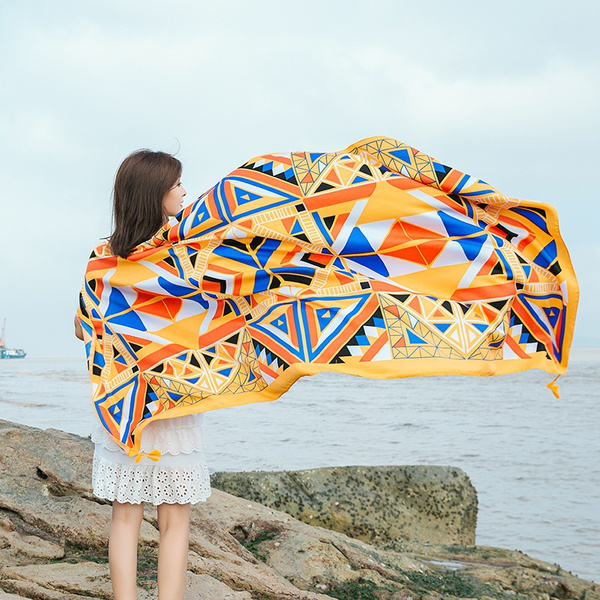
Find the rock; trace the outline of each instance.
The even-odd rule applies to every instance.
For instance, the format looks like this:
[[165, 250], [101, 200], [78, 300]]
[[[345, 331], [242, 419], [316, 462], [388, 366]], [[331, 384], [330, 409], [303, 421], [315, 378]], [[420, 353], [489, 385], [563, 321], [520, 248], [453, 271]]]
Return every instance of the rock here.
[[[68, 539], [71, 545], [99, 549], [106, 549], [112, 509], [109, 503], [100, 501], [93, 496], [91, 488], [91, 477], [93, 450], [93, 442], [75, 435], [51, 429], [45, 431], [0, 420], [0, 434], [2, 438], [2, 454], [0, 458], [0, 507], [19, 515], [27, 525], [59, 539]], [[143, 522], [141, 536], [144, 542], [157, 543], [158, 534], [156, 529]]]
[[[557, 567], [517, 552], [464, 545], [423, 544], [394, 538], [375, 546], [342, 533], [306, 524], [278, 510], [215, 489], [209, 501], [192, 507], [186, 599], [239, 600], [328, 600], [334, 598], [385, 600], [483, 598], [533, 600], [600, 600], [600, 589], [595, 584], [580, 579]], [[91, 468], [92, 446], [89, 440], [54, 430], [45, 431], [0, 420], [0, 600], [22, 598], [41, 600], [104, 600], [112, 597], [106, 551], [111, 507], [91, 494]], [[141, 600], [156, 599], [156, 565], [158, 536], [155, 507], [146, 506], [139, 549], [138, 596]], [[413, 476], [414, 488], [420, 494], [427, 479]]]
[[0, 600], [22, 600], [23, 598], [24, 597], [20, 596], [10, 593], [4, 592], [1, 588], [0, 591]]
[[361, 540], [372, 542], [386, 542], [397, 538], [407, 541], [444, 544], [474, 544], [477, 514], [477, 494], [467, 475], [458, 468], [437, 466], [378, 466], [374, 467], [341, 467], [282, 472], [216, 473], [211, 478], [212, 485], [221, 490], [286, 512], [303, 522], [331, 529]]
[[246, 591], [234, 591], [214, 577], [207, 575], [199, 575], [192, 573], [187, 576], [186, 597], [191, 598], [209, 598], [212, 600], [252, 600], [251, 594]]
[[23, 535], [18, 532], [12, 522], [7, 518], [0, 518], [0, 556], [5, 552], [16, 553], [25, 557], [32, 557], [44, 559], [59, 559], [64, 557], [64, 549], [58, 544], [53, 543], [34, 535]]
[[76, 597], [110, 598], [112, 594], [108, 565], [85, 561], [76, 563], [58, 562], [47, 564], [30, 564], [25, 566], [11, 567], [6, 567], [2, 576], [12, 581], [33, 583], [35, 587], [16, 583], [14, 587], [20, 591], [38, 589], [43, 589], [45, 594], [52, 598], [52, 592], [63, 594], [66, 589]]

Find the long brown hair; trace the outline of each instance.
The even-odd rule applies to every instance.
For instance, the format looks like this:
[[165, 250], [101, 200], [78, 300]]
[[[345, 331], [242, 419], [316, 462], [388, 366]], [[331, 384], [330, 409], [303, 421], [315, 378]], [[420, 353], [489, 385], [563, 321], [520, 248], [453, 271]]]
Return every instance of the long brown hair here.
[[167, 219], [163, 209], [163, 200], [168, 191], [176, 184], [181, 175], [182, 166], [179, 160], [167, 153], [142, 149], [131, 154], [122, 162], [116, 175], [113, 196], [113, 218], [114, 228], [110, 240], [111, 253], [125, 258], [139, 244], [150, 239], [160, 229]]

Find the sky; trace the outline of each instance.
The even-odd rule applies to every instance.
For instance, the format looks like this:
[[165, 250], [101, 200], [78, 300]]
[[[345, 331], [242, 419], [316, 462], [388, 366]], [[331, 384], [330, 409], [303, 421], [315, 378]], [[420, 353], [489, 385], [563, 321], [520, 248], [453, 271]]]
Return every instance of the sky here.
[[344, 1], [190, 0], [76, 0], [0, 0], [0, 196], [3, 245], [0, 254], [0, 319], [7, 318], [7, 343], [37, 355], [81, 353], [71, 325], [89, 252], [111, 229], [110, 198], [115, 171], [126, 154], [143, 147], [175, 153], [184, 164], [183, 181], [191, 201], [236, 167], [257, 154], [280, 151], [335, 151], [365, 137], [384, 135], [397, 138], [454, 167], [487, 181], [509, 196], [551, 203], [557, 208], [563, 236], [571, 255], [582, 291], [574, 344], [600, 347], [600, 322], [595, 311], [600, 293], [599, 203], [594, 182], [600, 137], [600, 39], [596, 31], [600, 16], [600, 3], [593, 1], [518, 0]]

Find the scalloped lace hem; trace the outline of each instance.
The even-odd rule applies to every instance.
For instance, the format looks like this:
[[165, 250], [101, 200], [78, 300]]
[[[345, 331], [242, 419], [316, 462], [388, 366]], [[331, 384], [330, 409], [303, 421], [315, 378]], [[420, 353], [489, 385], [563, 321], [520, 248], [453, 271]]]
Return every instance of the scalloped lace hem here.
[[[157, 450], [164, 454], [190, 454], [194, 452], [205, 450], [206, 444], [202, 424], [202, 414], [170, 419], [166, 419], [152, 422], [143, 430], [140, 451], [146, 453]], [[124, 451], [108, 434], [104, 428], [98, 426], [92, 433], [91, 438], [93, 442], [111, 451]]]
[[174, 466], [168, 467], [156, 465], [134, 466], [113, 463], [96, 454], [94, 455], [92, 481], [93, 492], [98, 498], [125, 503], [137, 504], [147, 502], [157, 505], [165, 503], [172, 504], [193, 504], [204, 501], [211, 495], [210, 476], [206, 464], [200, 463], [188, 466]]

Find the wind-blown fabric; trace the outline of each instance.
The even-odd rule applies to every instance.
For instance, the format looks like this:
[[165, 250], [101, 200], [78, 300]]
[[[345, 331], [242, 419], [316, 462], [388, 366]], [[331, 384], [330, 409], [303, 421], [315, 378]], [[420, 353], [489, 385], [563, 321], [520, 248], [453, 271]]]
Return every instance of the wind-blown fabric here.
[[507, 198], [485, 182], [458, 171], [395, 139], [375, 136], [335, 153], [303, 152], [268, 154], [252, 159], [228, 175], [125, 259], [112, 255], [106, 242], [97, 247], [90, 258], [79, 302], [96, 413], [105, 430], [132, 456], [139, 452], [140, 432], [149, 421], [277, 398], [300, 377], [328, 370], [375, 378], [394, 378], [436, 374], [495, 375], [537, 367], [558, 375], [565, 372], [578, 297], [576, 279], [551, 205]]

